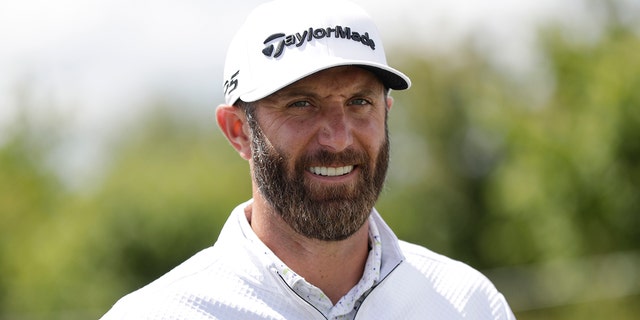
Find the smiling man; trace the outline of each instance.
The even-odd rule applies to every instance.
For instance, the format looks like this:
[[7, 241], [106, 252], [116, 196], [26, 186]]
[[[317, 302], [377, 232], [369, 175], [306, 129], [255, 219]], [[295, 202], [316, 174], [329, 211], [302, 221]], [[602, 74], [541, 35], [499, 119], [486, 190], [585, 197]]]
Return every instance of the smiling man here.
[[398, 240], [374, 207], [383, 186], [389, 159], [387, 117], [393, 103], [388, 91], [408, 89], [410, 82], [406, 75], [388, 66], [379, 34], [370, 18], [358, 7], [346, 1], [306, 2], [283, 0], [262, 5], [252, 12], [230, 46], [225, 66], [225, 103], [216, 109], [217, 124], [236, 151], [249, 163], [253, 188], [252, 199], [238, 206], [231, 214], [214, 246], [202, 251], [153, 283], [121, 299], [102, 319], [512, 319], [513, 315], [504, 298], [486, 278], [471, 267], [418, 246]]

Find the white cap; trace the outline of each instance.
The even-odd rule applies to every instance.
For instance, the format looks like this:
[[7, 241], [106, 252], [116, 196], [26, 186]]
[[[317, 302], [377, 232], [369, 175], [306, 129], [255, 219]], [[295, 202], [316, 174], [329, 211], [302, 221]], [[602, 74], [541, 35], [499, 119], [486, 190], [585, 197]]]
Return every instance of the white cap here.
[[361, 66], [376, 74], [386, 87], [397, 90], [407, 89], [410, 85], [410, 79], [402, 73], [388, 66], [380, 35], [371, 17], [358, 6], [345, 0], [303, 1], [296, 0], [278, 0], [261, 5], [253, 10], [232, 41], [228, 50], [225, 64], [223, 88], [226, 104], [233, 105], [239, 98], [246, 102], [252, 102], [263, 98], [307, 76], [332, 67], [350, 65]]

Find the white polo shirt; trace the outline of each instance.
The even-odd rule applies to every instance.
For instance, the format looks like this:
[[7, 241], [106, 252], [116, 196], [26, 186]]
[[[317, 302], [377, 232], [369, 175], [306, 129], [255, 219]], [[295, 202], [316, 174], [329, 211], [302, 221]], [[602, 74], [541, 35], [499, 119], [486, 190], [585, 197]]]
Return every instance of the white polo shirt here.
[[504, 298], [487, 278], [469, 266], [432, 252], [425, 248], [398, 240], [374, 208], [371, 213], [369, 234], [372, 246], [361, 281], [335, 305], [318, 289], [293, 272], [255, 235], [244, 214], [244, 208], [251, 202], [246, 202], [235, 208], [223, 228], [214, 246], [203, 250], [154, 282], [122, 298], [102, 319], [272, 319], [515, 319]]

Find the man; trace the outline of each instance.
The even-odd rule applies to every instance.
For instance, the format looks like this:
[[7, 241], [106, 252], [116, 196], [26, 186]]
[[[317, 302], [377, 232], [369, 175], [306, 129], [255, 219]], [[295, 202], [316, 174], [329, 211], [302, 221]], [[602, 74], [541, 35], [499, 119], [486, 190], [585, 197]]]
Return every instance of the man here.
[[252, 12], [230, 46], [226, 60], [224, 85], [225, 101], [216, 111], [218, 125], [240, 156], [249, 162], [253, 187], [253, 198], [234, 209], [214, 246], [204, 250], [153, 283], [123, 298], [102, 319], [512, 319], [513, 315], [503, 297], [487, 279], [472, 268], [418, 246], [399, 241], [373, 207], [383, 186], [389, 158], [389, 144], [386, 121], [393, 102], [388, 94], [390, 89], [401, 90], [411, 86], [408, 77], [387, 65], [381, 40], [373, 22], [359, 7], [345, 1], [303, 2], [284, 0], [262, 5]]

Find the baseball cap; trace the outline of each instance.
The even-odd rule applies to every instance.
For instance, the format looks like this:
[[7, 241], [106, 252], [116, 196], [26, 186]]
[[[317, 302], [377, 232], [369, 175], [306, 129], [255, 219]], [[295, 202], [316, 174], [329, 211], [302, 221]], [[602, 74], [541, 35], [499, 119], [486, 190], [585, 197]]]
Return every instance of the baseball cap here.
[[309, 75], [333, 67], [350, 65], [362, 67], [376, 74], [386, 87], [396, 90], [402, 90], [410, 87], [410, 80], [406, 75], [395, 69], [388, 66], [381, 38], [376, 26], [370, 16], [360, 7], [346, 0], [302, 1], [298, 0], [277, 0], [260, 5], [250, 13], [242, 27], [238, 30], [229, 47], [225, 63], [223, 88], [226, 105], [232, 105], [239, 99], [248, 102], [257, 101]]

